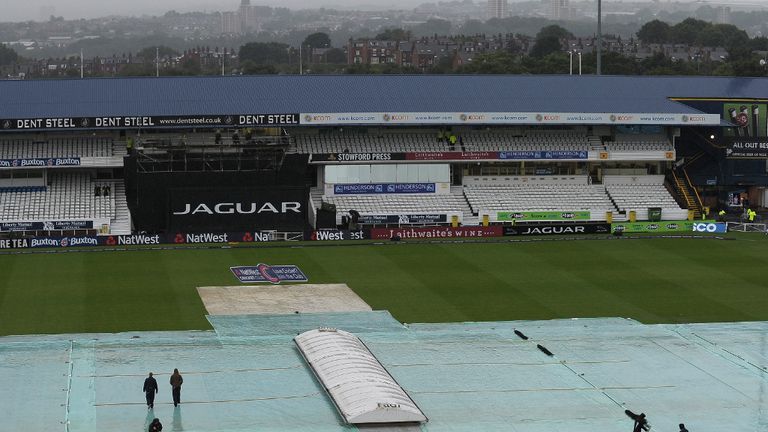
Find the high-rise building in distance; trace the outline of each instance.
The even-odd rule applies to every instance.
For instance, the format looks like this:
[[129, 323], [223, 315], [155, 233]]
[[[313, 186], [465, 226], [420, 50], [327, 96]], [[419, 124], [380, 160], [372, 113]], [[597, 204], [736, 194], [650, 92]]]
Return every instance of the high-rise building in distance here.
[[550, 0], [550, 18], [553, 20], [571, 20], [571, 10], [569, 0]]
[[488, 7], [487, 12], [488, 18], [505, 18], [509, 15], [508, 0], [488, 0]]

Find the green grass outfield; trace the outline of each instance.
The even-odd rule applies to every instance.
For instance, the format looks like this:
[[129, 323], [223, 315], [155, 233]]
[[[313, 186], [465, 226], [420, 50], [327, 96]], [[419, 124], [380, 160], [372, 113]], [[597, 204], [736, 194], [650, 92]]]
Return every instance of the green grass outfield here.
[[111, 332], [138, 330], [210, 329], [196, 286], [240, 285], [228, 269], [234, 265], [277, 264], [297, 264], [308, 276], [311, 283], [346, 283], [375, 309], [387, 309], [402, 322], [429, 322], [523, 320], [580, 317], [630, 317], [645, 323], [703, 322], [768, 320], [768, 241], [765, 235], [727, 235], [732, 240], [663, 238], [477, 243], [348, 245], [306, 244], [302, 247], [276, 247], [79, 252], [0, 255], [0, 334]]

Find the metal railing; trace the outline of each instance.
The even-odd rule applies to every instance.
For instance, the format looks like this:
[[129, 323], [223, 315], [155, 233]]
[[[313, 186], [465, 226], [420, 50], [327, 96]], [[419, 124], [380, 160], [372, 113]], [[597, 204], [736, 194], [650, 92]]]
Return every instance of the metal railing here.
[[751, 232], [768, 233], [768, 224], [760, 223], [751, 223], [731, 222], [727, 222], [727, 228], [729, 232]]

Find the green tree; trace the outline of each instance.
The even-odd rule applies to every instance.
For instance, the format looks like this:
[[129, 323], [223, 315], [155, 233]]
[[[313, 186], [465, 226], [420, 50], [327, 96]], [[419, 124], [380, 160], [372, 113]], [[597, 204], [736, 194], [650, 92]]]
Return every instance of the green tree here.
[[165, 46], [152, 46], [141, 49], [136, 55], [136, 57], [144, 59], [146, 61], [154, 60], [159, 53], [160, 58], [167, 57], [171, 57], [178, 56], [179, 52], [172, 48]]
[[672, 26], [671, 31], [672, 41], [670, 42], [676, 43], [692, 45], [695, 43], [698, 36], [702, 30], [712, 25], [713, 24], [692, 18], [687, 18], [681, 22]]
[[387, 29], [381, 33], [377, 34], [374, 39], [381, 40], [404, 41], [410, 40], [411, 36], [411, 32], [400, 28], [394, 28], [390, 29]]
[[540, 30], [536, 37], [536, 40], [530, 54], [532, 57], [539, 58], [543, 58], [553, 53], [562, 51], [562, 47], [561, 40], [572, 37], [571, 33], [567, 30], [557, 25], [551, 25], [545, 27]]
[[289, 45], [282, 43], [271, 42], [267, 43], [251, 42], [240, 47], [239, 52], [240, 61], [244, 62], [249, 60], [255, 64], [265, 65], [266, 64], [276, 64], [285, 63], [288, 58]]
[[552, 38], [565, 39], [573, 37], [572, 33], [566, 29], [558, 25], [550, 25], [542, 28], [537, 34], [536, 40], [550, 37]]
[[656, 43], [658, 44], [669, 43], [671, 39], [671, 28], [668, 24], [659, 20], [654, 20], [644, 24], [637, 33], [637, 38], [645, 43]]
[[276, 74], [277, 70], [274, 65], [270, 64], [257, 64], [250, 60], [241, 63], [241, 70], [244, 75], [259, 75]]
[[475, 57], [472, 62], [464, 65], [459, 69], [459, 73], [470, 74], [522, 74], [531, 72], [521, 64], [519, 57], [506, 52], [491, 52], [493, 53], [482, 54]]
[[3, 44], [0, 44], [0, 66], [4, 65], [8, 65], [14, 63], [18, 60], [18, 54], [12, 49], [7, 47]]
[[303, 47], [316, 48], [331, 48], [331, 40], [328, 34], [321, 32], [317, 32], [307, 36], [302, 43]]

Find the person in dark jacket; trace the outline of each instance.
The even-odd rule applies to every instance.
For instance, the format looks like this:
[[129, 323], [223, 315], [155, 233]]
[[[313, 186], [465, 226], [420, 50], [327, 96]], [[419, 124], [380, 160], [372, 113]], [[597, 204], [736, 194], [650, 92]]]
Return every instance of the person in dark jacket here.
[[151, 424], [149, 425], [148, 432], [158, 432], [162, 431], [162, 425], [159, 419], [158, 418], [154, 418]]
[[150, 372], [148, 378], [145, 379], [143, 387], [143, 390], [145, 393], [148, 409], [152, 409], [154, 404], [154, 400], [155, 396], [158, 391], [158, 385], [156, 380], [153, 376], [153, 372]]
[[180, 403], [180, 396], [181, 386], [183, 383], [183, 378], [179, 372], [177, 368], [175, 368], [173, 373], [170, 378], [170, 384], [172, 387], [172, 393], [174, 404], [174, 406], [178, 406]]

